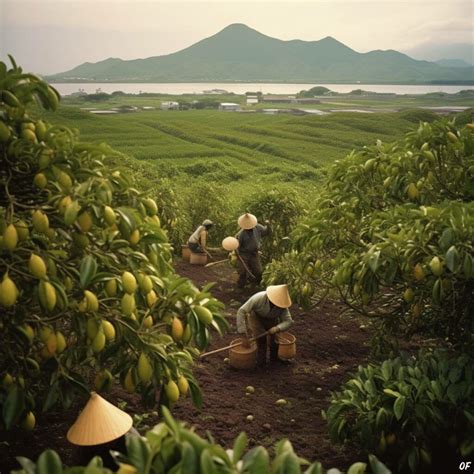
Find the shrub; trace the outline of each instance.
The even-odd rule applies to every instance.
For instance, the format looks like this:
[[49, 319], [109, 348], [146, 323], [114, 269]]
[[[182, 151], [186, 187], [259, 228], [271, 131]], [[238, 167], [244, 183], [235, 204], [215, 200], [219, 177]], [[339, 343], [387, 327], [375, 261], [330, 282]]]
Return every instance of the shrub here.
[[[170, 381], [185, 377], [189, 380], [194, 401], [200, 403], [200, 393], [192, 374], [192, 360], [207, 344], [211, 327], [221, 330], [227, 325], [218, 313], [221, 306], [205, 289], [201, 292], [189, 281], [176, 275], [171, 266], [170, 246], [156, 214], [160, 206], [148, 195], [137, 190], [127, 174], [106, 167], [106, 162], [116, 153], [106, 145], [95, 146], [79, 142], [75, 132], [61, 126], [53, 126], [30, 115], [32, 102], [36, 99], [43, 107], [54, 110], [58, 105], [59, 96], [53, 88], [33, 75], [24, 73], [13, 61], [13, 69], [0, 62], [0, 181], [0, 276], [0, 324], [2, 336], [0, 351], [2, 385], [0, 389], [1, 426], [7, 429], [26, 420], [28, 428], [34, 426], [34, 410], [47, 410], [58, 404], [68, 408], [78, 392], [89, 393], [89, 375], [95, 375], [96, 390], [106, 390], [117, 377], [129, 391], [139, 391], [147, 403], [156, 403], [156, 392]], [[165, 396], [160, 398], [160, 403], [168, 403]], [[170, 331], [180, 325], [183, 331]]]
[[[164, 407], [163, 414], [165, 421], [156, 426], [143, 437], [129, 436], [127, 440], [127, 454], [115, 453], [115, 459], [120, 464], [119, 473], [128, 474], [157, 474], [175, 472], [203, 474], [234, 473], [262, 473], [283, 474], [292, 473], [323, 474], [325, 471], [320, 462], [310, 463], [296, 455], [290, 442], [284, 439], [275, 444], [273, 460], [266, 449], [260, 445], [248, 451], [248, 439], [245, 433], [241, 433], [234, 441], [232, 449], [226, 450], [220, 445], [202, 438], [183, 424], [174, 420]], [[36, 466], [26, 458], [17, 459], [24, 468], [11, 474], [27, 474], [34, 471], [40, 474], [109, 474], [113, 472], [103, 467], [102, 460], [96, 456], [87, 467], [64, 468], [58, 454], [48, 449], [40, 455]], [[366, 470], [368, 463], [358, 462], [349, 467], [348, 474], [361, 474], [365, 472], [376, 474], [389, 474], [388, 469], [374, 456], [369, 456], [370, 471]], [[341, 473], [336, 469], [332, 469], [332, 474]]]
[[[457, 129], [455, 122], [444, 119], [432, 124], [424, 123], [407, 135], [404, 141], [384, 145], [380, 142], [361, 151], [352, 153], [332, 167], [328, 181], [309, 218], [300, 225], [292, 235], [295, 250], [306, 258], [299, 257], [300, 267], [291, 266], [289, 271], [301, 274], [318, 259], [322, 261], [323, 284], [332, 286], [352, 309], [377, 321], [384, 337], [408, 335], [418, 332], [449, 338], [455, 344], [469, 344], [473, 333], [472, 301], [474, 285], [474, 186], [474, 142], [472, 125]], [[311, 283], [315, 287], [321, 284], [321, 274], [315, 273]], [[288, 275], [288, 281], [296, 276]]]
[[223, 187], [205, 182], [196, 182], [190, 188], [185, 198], [185, 207], [187, 216], [192, 226], [190, 232], [194, 231], [205, 219], [209, 219], [215, 223], [209, 234], [209, 243], [220, 246], [222, 239], [226, 237], [229, 226], [229, 221], [232, 213], [228, 196]]
[[412, 472], [431, 471], [435, 465], [438, 472], [454, 472], [460, 459], [468, 458], [474, 451], [474, 410], [473, 359], [466, 355], [456, 356], [440, 351], [420, 353], [418, 357], [405, 356], [387, 360], [379, 365], [360, 366], [351, 379], [342, 386], [340, 391], [332, 394], [331, 405], [326, 414], [332, 439], [341, 442], [348, 441], [378, 454], [398, 471], [403, 471], [408, 467]]
[[272, 230], [272, 234], [271, 238], [267, 238], [262, 241], [262, 248], [264, 261], [269, 261], [282, 255], [290, 248], [290, 240], [289, 236], [292, 229], [298, 220], [305, 212], [301, 201], [296, 192], [288, 189], [273, 189], [269, 191], [258, 191], [251, 195], [241, 204], [242, 208], [242, 212], [249, 212], [255, 215], [262, 224], [265, 220], [269, 220]]

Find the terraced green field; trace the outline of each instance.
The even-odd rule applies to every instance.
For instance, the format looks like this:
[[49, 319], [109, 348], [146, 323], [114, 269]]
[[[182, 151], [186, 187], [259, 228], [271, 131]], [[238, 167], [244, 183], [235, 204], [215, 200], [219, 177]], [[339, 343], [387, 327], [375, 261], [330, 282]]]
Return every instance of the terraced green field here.
[[97, 116], [70, 106], [64, 106], [57, 115], [47, 117], [79, 129], [83, 139], [94, 142], [107, 142], [117, 149], [159, 172], [161, 177], [171, 177], [180, 182], [190, 183], [204, 178], [214, 183], [243, 187], [250, 183], [270, 185], [286, 182], [296, 187], [314, 185], [324, 173], [324, 168], [335, 160], [342, 158], [354, 148], [359, 148], [378, 139], [389, 142], [401, 136], [420, 118], [430, 118], [431, 114], [426, 112], [377, 113], [373, 114], [343, 113], [321, 116], [268, 115], [256, 113], [229, 113], [212, 110], [166, 111], [144, 111], [105, 116]]

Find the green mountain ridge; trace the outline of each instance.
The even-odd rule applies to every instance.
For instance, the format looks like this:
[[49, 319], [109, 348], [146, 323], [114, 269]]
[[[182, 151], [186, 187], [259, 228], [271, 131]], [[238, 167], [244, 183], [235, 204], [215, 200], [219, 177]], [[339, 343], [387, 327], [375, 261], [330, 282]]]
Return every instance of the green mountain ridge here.
[[394, 50], [376, 50], [365, 53], [359, 53], [330, 36], [317, 41], [290, 40], [286, 41], [267, 36], [243, 24], [233, 24], [214, 35], [175, 53], [142, 59], [126, 60], [111, 58], [95, 63], [87, 62], [69, 71], [46, 77], [51, 82], [190, 82], [319, 82], [402, 83], [474, 83], [474, 67], [446, 67], [426, 61], [420, 61]]

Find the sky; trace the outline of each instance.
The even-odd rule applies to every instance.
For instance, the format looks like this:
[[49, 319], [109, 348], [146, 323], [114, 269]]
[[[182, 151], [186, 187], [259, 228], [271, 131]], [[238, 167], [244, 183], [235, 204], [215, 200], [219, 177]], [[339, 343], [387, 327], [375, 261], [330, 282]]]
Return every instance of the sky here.
[[472, 48], [466, 48], [466, 44], [474, 45], [473, 28], [473, 4], [471, 0], [411, 0], [405, 1], [383, 0], [315, 0], [278, 2], [267, 0], [217, 1], [105, 0], [0, 0], [0, 59], [4, 61], [9, 53], [28, 71], [43, 74], [63, 72], [87, 61], [96, 62], [111, 57], [126, 59], [144, 58], [172, 53], [216, 33], [231, 23], [243, 23], [269, 36], [287, 40], [294, 39], [317, 40], [330, 35], [361, 53], [376, 49], [394, 49], [411, 54], [418, 59], [439, 59], [440, 51], [459, 52], [459, 57], [472, 61]]

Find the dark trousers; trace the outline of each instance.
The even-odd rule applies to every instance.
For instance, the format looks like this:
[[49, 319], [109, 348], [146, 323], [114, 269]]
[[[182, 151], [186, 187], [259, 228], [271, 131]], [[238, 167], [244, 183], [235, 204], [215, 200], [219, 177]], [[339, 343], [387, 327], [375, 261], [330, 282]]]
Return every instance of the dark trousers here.
[[240, 256], [249, 270], [254, 275], [254, 279], [250, 276], [239, 258], [237, 260], [237, 270], [239, 274], [238, 285], [241, 289], [246, 285], [247, 281], [257, 284], [260, 284], [262, 277], [262, 266], [260, 256], [258, 252], [250, 254], [246, 253], [239, 253]]
[[[267, 357], [268, 342], [269, 342], [270, 354], [270, 360], [277, 360], [278, 356], [278, 346], [275, 335], [270, 335], [257, 339], [257, 365], [262, 366], [266, 363]], [[278, 318], [265, 318], [259, 317], [255, 312], [250, 312], [248, 319], [248, 324], [252, 337], [256, 337], [279, 323]]]
[[188, 242], [188, 246], [191, 251], [191, 252], [196, 253], [203, 253], [203, 251], [200, 245], [197, 243]]

